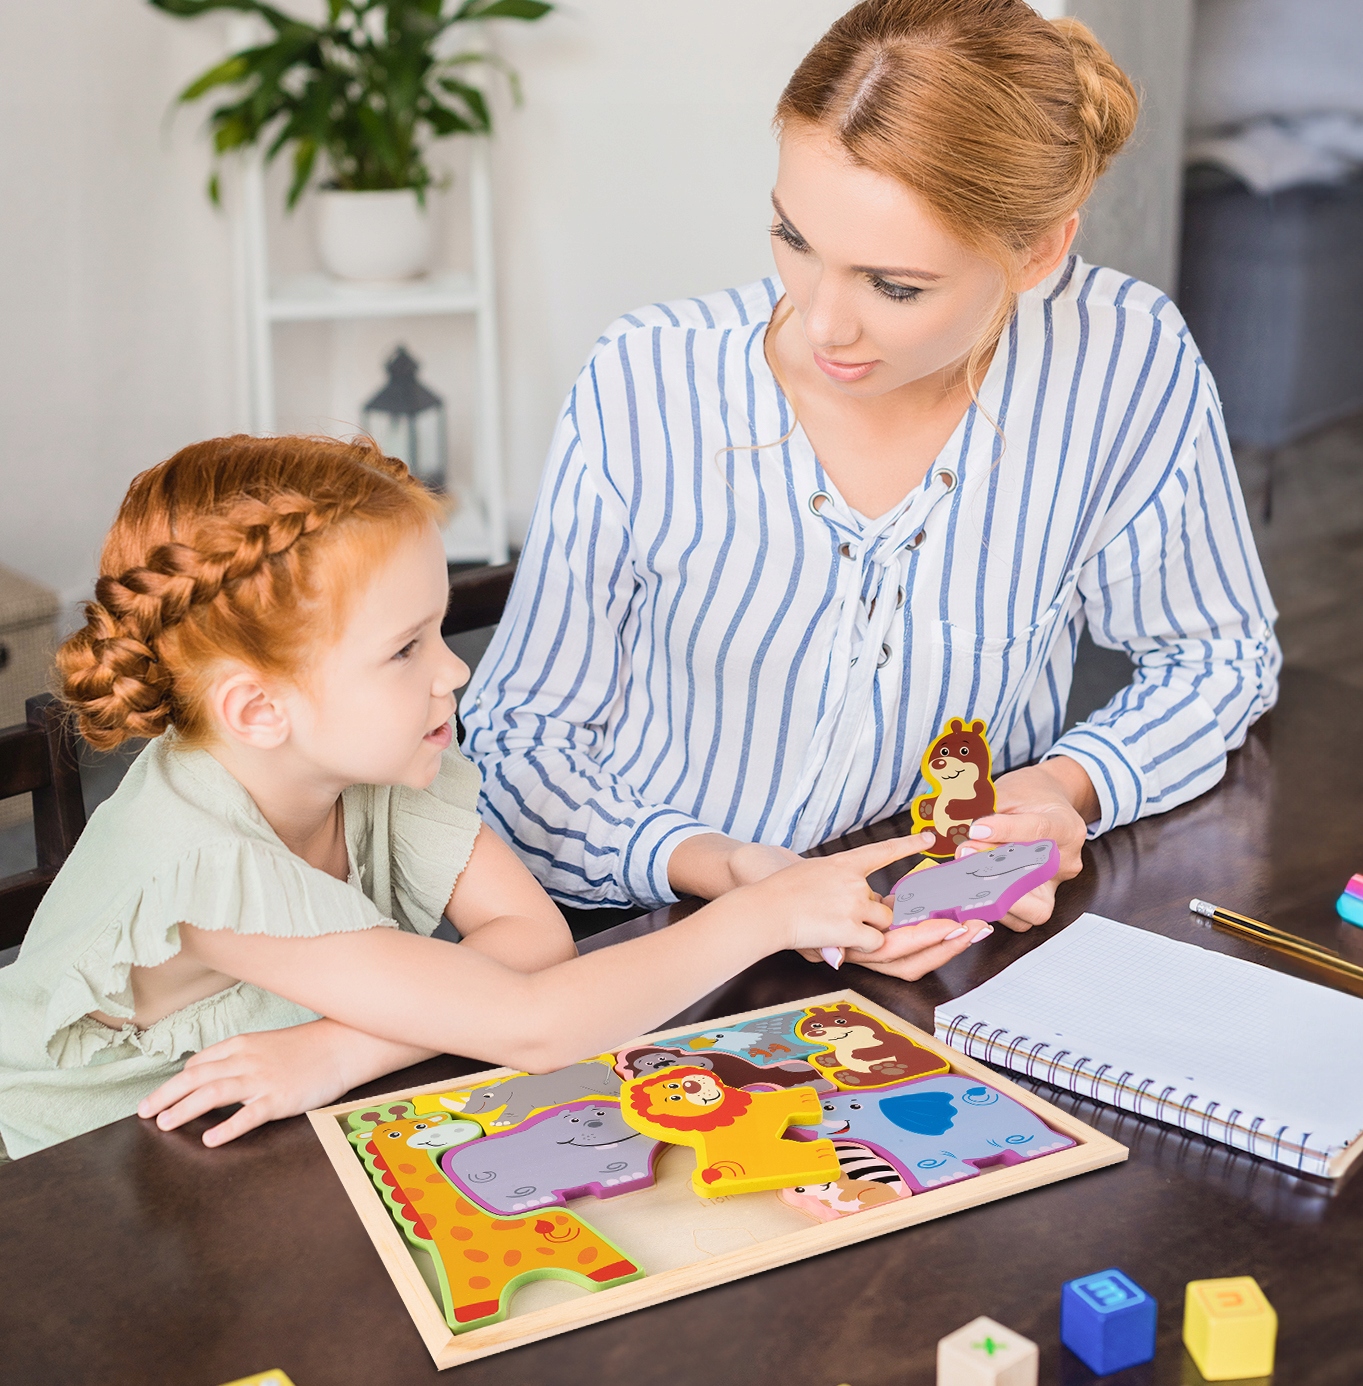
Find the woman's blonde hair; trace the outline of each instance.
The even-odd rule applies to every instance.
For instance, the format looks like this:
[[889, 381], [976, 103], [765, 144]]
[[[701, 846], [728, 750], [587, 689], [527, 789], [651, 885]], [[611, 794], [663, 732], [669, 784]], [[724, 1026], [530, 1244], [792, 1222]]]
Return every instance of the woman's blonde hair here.
[[397, 461], [386, 457], [367, 439], [350, 442], [311, 437], [258, 438], [239, 434], [191, 445], [134, 479], [104, 545], [94, 601], [85, 605], [86, 625], [62, 644], [57, 656], [59, 691], [89, 743], [108, 750], [133, 737], [154, 737], [172, 725], [191, 745], [206, 741], [211, 731], [204, 699], [215, 670], [225, 661], [238, 660], [268, 676], [297, 680], [318, 644], [340, 636], [350, 599], [399, 540], [441, 517], [441, 504]]
[[1139, 105], [1132, 84], [1085, 25], [1074, 19], [1044, 20], [1023, 0], [864, 0], [838, 19], [801, 62], [780, 97], [776, 113], [778, 130], [803, 125], [829, 133], [855, 163], [894, 178], [921, 198], [956, 239], [999, 263], [1009, 286], [1000, 309], [966, 371], [973, 393], [976, 361], [990, 352], [1013, 312], [1016, 272], [1030, 247], [1076, 212], [1134, 128]]

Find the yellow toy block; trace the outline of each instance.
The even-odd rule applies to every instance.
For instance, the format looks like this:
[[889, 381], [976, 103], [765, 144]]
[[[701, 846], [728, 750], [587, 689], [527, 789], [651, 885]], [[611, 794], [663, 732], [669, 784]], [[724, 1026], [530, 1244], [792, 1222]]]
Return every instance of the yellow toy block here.
[[230, 1382], [225, 1386], [293, 1386], [292, 1382], [286, 1373], [281, 1370], [275, 1369]]
[[1183, 1339], [1187, 1349], [1205, 1380], [1218, 1381], [1267, 1376], [1273, 1371], [1277, 1323], [1277, 1315], [1253, 1277], [1243, 1276], [1188, 1282], [1186, 1291]]

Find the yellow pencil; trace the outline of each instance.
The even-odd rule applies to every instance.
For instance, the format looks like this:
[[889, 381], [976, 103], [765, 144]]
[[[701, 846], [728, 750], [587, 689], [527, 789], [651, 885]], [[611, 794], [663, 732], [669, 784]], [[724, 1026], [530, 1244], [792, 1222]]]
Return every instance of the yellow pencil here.
[[1347, 960], [1335, 952], [1236, 912], [1224, 909], [1199, 899], [1192, 899], [1189, 906], [1191, 911], [1209, 919], [1215, 924], [1238, 936], [1248, 938], [1287, 953], [1300, 959], [1315, 963], [1357, 981], [1363, 982], [1363, 967]]

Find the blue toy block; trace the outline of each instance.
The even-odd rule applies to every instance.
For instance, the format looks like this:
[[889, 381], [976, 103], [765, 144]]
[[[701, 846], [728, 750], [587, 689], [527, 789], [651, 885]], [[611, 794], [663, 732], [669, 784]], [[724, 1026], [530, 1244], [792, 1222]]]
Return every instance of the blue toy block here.
[[1119, 1270], [1112, 1268], [1064, 1283], [1062, 1287], [1060, 1333], [1062, 1342], [1096, 1374], [1108, 1374], [1154, 1359], [1158, 1306], [1156, 1300]]

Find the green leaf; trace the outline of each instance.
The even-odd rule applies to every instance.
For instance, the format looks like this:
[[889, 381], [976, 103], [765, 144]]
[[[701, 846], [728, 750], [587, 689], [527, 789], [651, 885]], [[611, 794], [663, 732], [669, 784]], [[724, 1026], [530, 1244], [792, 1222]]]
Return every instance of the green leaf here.
[[537, 20], [553, 9], [553, 5], [542, 0], [467, 0], [454, 15], [455, 20], [478, 20], [492, 18], [512, 18], [530, 21]]
[[247, 53], [237, 53], [205, 72], [183, 89], [176, 99], [182, 103], [192, 102], [214, 87], [237, 84], [247, 79], [252, 72], [252, 65]]
[[207, 183], [207, 194], [211, 203], [215, 207], [221, 208], [221, 187], [219, 173], [215, 170], [210, 176]]

